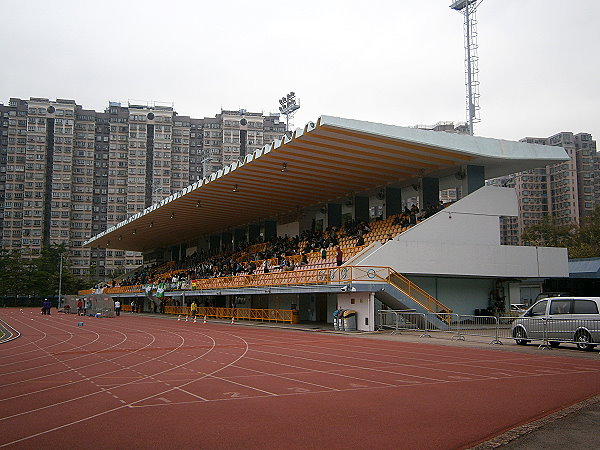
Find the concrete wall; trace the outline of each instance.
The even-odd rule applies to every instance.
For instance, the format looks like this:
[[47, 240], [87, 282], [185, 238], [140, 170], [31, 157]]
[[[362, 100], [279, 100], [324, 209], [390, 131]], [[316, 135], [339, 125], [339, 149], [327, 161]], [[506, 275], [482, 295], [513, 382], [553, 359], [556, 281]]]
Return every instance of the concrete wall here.
[[546, 248], [507, 246], [500, 245], [500, 229], [499, 216], [517, 215], [517, 201], [514, 189], [486, 186], [446, 208], [427, 220], [415, 226], [356, 263], [362, 265], [389, 266], [404, 274], [469, 276], [470, 277], [512, 277], [517, 278], [540, 277], [568, 277], [568, 260], [566, 248]]
[[357, 311], [357, 329], [361, 331], [374, 331], [375, 324], [374, 305], [375, 302], [373, 293], [365, 292], [357, 292], [355, 293], [343, 293], [337, 295], [337, 303], [338, 309], [351, 309]]
[[288, 237], [292, 237], [296, 236], [300, 234], [300, 225], [298, 221], [292, 222], [285, 224], [277, 224], [277, 235], [281, 237], [285, 236], [287, 234]]
[[451, 308], [454, 313], [463, 314], [474, 314], [474, 310], [485, 308], [489, 306], [488, 298], [490, 293], [495, 287], [495, 279], [453, 278], [410, 276], [408, 278], [446, 305]]
[[558, 248], [545, 248], [508, 246], [474, 245], [428, 242], [419, 241], [415, 242], [406, 239], [401, 241], [397, 240], [390, 241], [359, 262], [360, 265], [389, 266], [404, 274], [441, 275], [488, 277], [512, 277], [516, 278], [547, 277], [568, 277], [568, 262], [566, 249]]

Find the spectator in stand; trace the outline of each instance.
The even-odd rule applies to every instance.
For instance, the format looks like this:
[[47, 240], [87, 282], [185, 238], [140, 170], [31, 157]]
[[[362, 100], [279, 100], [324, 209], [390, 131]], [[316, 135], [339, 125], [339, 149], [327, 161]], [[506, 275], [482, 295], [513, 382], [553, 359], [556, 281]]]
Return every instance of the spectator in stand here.
[[308, 265], [307, 253], [303, 253], [302, 256], [301, 260], [299, 265], [301, 266]]
[[363, 246], [365, 243], [364, 237], [361, 234], [357, 239], [356, 246]]
[[343, 253], [340, 247], [338, 246], [336, 249], [336, 260], [337, 266], [341, 266], [343, 263]]

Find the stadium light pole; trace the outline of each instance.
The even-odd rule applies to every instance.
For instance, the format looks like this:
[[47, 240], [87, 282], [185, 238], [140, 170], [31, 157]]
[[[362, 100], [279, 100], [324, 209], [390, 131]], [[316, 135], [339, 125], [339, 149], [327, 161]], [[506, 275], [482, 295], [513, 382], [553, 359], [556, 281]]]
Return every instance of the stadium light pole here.
[[473, 123], [479, 121], [479, 83], [478, 78], [477, 31], [476, 9], [483, 0], [455, 0], [450, 6], [451, 9], [461, 12], [464, 16], [465, 64], [465, 70], [467, 94], [467, 121], [470, 135], [474, 135], [474, 130]]
[[286, 131], [289, 131], [290, 125], [290, 121], [295, 113], [301, 106], [296, 102], [295, 94], [296, 93], [292, 91], [283, 97], [279, 101], [280, 105], [279, 110], [286, 118]]

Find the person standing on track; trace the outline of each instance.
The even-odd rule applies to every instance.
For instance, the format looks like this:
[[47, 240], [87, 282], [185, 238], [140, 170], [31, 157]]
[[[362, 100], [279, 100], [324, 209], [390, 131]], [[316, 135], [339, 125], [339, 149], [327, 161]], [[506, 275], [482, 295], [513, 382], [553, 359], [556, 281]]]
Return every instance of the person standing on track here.
[[115, 312], [116, 316], [120, 316], [121, 306], [121, 304], [119, 300], [116, 300], [114, 305], [115, 307]]
[[78, 299], [77, 304], [77, 312], [78, 316], [80, 316], [84, 315], [83, 308], [83, 303], [81, 299]]
[[51, 313], [51, 302], [46, 298], [42, 306], [42, 314], [50, 315]]
[[132, 300], [131, 305], [131, 312], [134, 313], [136, 312], [136, 304], [134, 300]]
[[198, 308], [196, 303], [195, 300], [193, 300], [190, 307], [191, 311], [191, 316], [194, 317], [196, 316], [197, 312], [197, 308]]

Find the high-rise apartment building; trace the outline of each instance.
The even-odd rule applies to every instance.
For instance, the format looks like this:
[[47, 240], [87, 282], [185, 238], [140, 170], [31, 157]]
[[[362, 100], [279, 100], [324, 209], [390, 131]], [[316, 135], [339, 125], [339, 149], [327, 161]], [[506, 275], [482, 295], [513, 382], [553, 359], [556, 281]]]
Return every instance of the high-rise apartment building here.
[[537, 223], [546, 215], [552, 215], [559, 224], [578, 223], [581, 217], [588, 215], [600, 200], [599, 183], [600, 174], [599, 157], [596, 150], [596, 143], [589, 133], [580, 133], [562, 132], [546, 138], [527, 137], [521, 141], [539, 144], [562, 146], [570, 157], [570, 161], [519, 173], [488, 181], [491, 184], [516, 188], [519, 207], [519, 217], [503, 218], [501, 226], [501, 239], [503, 244], [516, 245], [521, 243], [520, 237], [527, 226]]
[[81, 248], [85, 240], [209, 174], [282, 136], [286, 130], [278, 115], [266, 115], [245, 111], [222, 111], [213, 118], [196, 119], [178, 115], [171, 106], [110, 103], [104, 113], [84, 109], [73, 100], [34, 98], [27, 100], [11, 98], [7, 106], [0, 103], [0, 225], [1, 247], [8, 250], [17, 249], [32, 255], [39, 253], [44, 244], [66, 243], [69, 248], [73, 274], [103, 278], [140, 266], [142, 258], [138, 253], [111, 250]]

